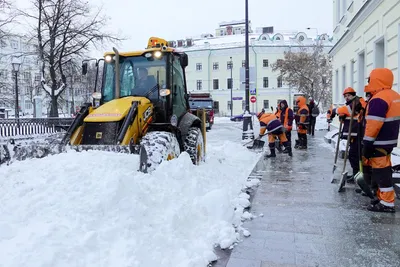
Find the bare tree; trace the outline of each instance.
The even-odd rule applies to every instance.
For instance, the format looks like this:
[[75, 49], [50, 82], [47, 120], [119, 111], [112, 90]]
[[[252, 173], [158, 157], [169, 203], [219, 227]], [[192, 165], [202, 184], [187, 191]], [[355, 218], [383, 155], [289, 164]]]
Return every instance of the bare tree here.
[[311, 48], [301, 47], [297, 52], [289, 51], [284, 53], [284, 58], [271, 65], [273, 71], [280, 71], [283, 81], [289, 85], [289, 86], [297, 88], [302, 93], [313, 98], [318, 105], [322, 101], [328, 104], [331, 100], [332, 68], [328, 54], [324, 52], [324, 47], [319, 44]]
[[34, 19], [37, 25], [35, 30], [38, 42], [38, 53], [41, 64], [41, 72], [42, 76], [41, 83], [44, 90], [50, 96], [51, 100], [50, 116], [54, 117], [58, 117], [58, 98], [65, 89], [68, 82], [65, 74], [67, 66], [69, 60], [85, 58], [90, 49], [99, 45], [104, 45], [105, 41], [118, 42], [123, 39], [103, 31], [108, 21], [107, 17], [101, 15], [101, 8], [95, 12], [89, 7], [89, 3], [84, 0], [33, 0], [35, 12], [31, 14], [26, 12], [21, 11], [24, 15]]
[[3, 40], [11, 35], [11, 25], [15, 20], [17, 16], [17, 14], [13, 8], [12, 4], [7, 0], [0, 0], [0, 41], [4, 41]]
[[[85, 78], [83, 79], [86, 79], [85, 84], [85, 90], [84, 90], [86, 97], [85, 101], [88, 102], [90, 101], [90, 97], [92, 93], [96, 90], [96, 91], [100, 91], [102, 86], [102, 78], [103, 64], [99, 63], [99, 66], [98, 73], [95, 71], [97, 71], [97, 67], [95, 63], [91, 62], [88, 66], [88, 70]], [[96, 74], [97, 76], [97, 87], [96, 84]]]

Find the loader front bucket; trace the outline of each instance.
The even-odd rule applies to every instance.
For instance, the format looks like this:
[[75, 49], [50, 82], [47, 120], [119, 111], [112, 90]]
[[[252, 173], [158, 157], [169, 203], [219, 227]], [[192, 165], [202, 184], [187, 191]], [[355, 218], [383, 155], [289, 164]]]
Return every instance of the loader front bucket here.
[[53, 155], [58, 154], [65, 152], [69, 150], [74, 150], [78, 152], [92, 150], [103, 151], [107, 151], [111, 152], [133, 154], [139, 154], [140, 146], [138, 145], [70, 145], [54, 144], [50, 145], [46, 144], [26, 144], [22, 145], [18, 144], [17, 145], [11, 144], [4, 144], [0, 146], [0, 165], [5, 163], [9, 164], [15, 160], [20, 161], [32, 158], [43, 158], [49, 155]]

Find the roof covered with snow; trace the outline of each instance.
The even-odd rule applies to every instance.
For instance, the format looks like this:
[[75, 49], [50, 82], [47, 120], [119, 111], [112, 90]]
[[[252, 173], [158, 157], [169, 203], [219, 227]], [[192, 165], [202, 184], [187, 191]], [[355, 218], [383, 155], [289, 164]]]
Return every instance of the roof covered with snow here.
[[[321, 43], [322, 45], [330, 47], [334, 45], [332, 37], [327, 34], [321, 34], [317, 36], [312, 36], [308, 35], [304, 32], [281, 31], [274, 33], [249, 33], [249, 44], [252, 46], [294, 46], [311, 45]], [[200, 37], [190, 37], [183, 40], [183, 39], [176, 41], [170, 41], [170, 45], [180, 50], [185, 51], [205, 50], [214, 49], [221, 49], [239, 47], [245, 46], [245, 34], [236, 34], [220, 36], [215, 36], [211, 34], [204, 34]]]

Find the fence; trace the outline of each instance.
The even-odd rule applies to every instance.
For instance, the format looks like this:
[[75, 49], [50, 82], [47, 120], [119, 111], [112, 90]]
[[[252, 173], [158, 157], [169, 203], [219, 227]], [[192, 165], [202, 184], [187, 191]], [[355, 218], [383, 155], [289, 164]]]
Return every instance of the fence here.
[[24, 118], [20, 119], [0, 119], [0, 137], [23, 136], [36, 135], [52, 133], [56, 133], [68, 128], [72, 123], [74, 118]]

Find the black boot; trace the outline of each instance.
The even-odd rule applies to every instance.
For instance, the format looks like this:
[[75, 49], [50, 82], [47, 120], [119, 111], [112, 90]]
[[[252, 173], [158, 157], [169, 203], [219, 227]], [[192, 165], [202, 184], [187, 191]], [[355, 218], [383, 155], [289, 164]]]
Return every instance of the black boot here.
[[269, 158], [276, 157], [275, 149], [274, 148], [272, 149], [271, 147], [270, 152], [272, 152], [268, 155], [265, 155], [265, 158]]
[[295, 145], [294, 148], [297, 149], [299, 148], [300, 144], [300, 139], [296, 139], [295, 141]]
[[395, 213], [395, 208], [393, 207], [386, 206], [378, 202], [377, 204], [368, 206], [367, 209], [367, 210], [377, 212], [384, 212]]
[[302, 134], [300, 141], [299, 149], [303, 149], [303, 150], [307, 149], [307, 136], [306, 134]]
[[283, 149], [283, 153], [289, 154], [289, 156], [293, 156], [291, 147], [290, 146], [286, 146], [284, 150]]

